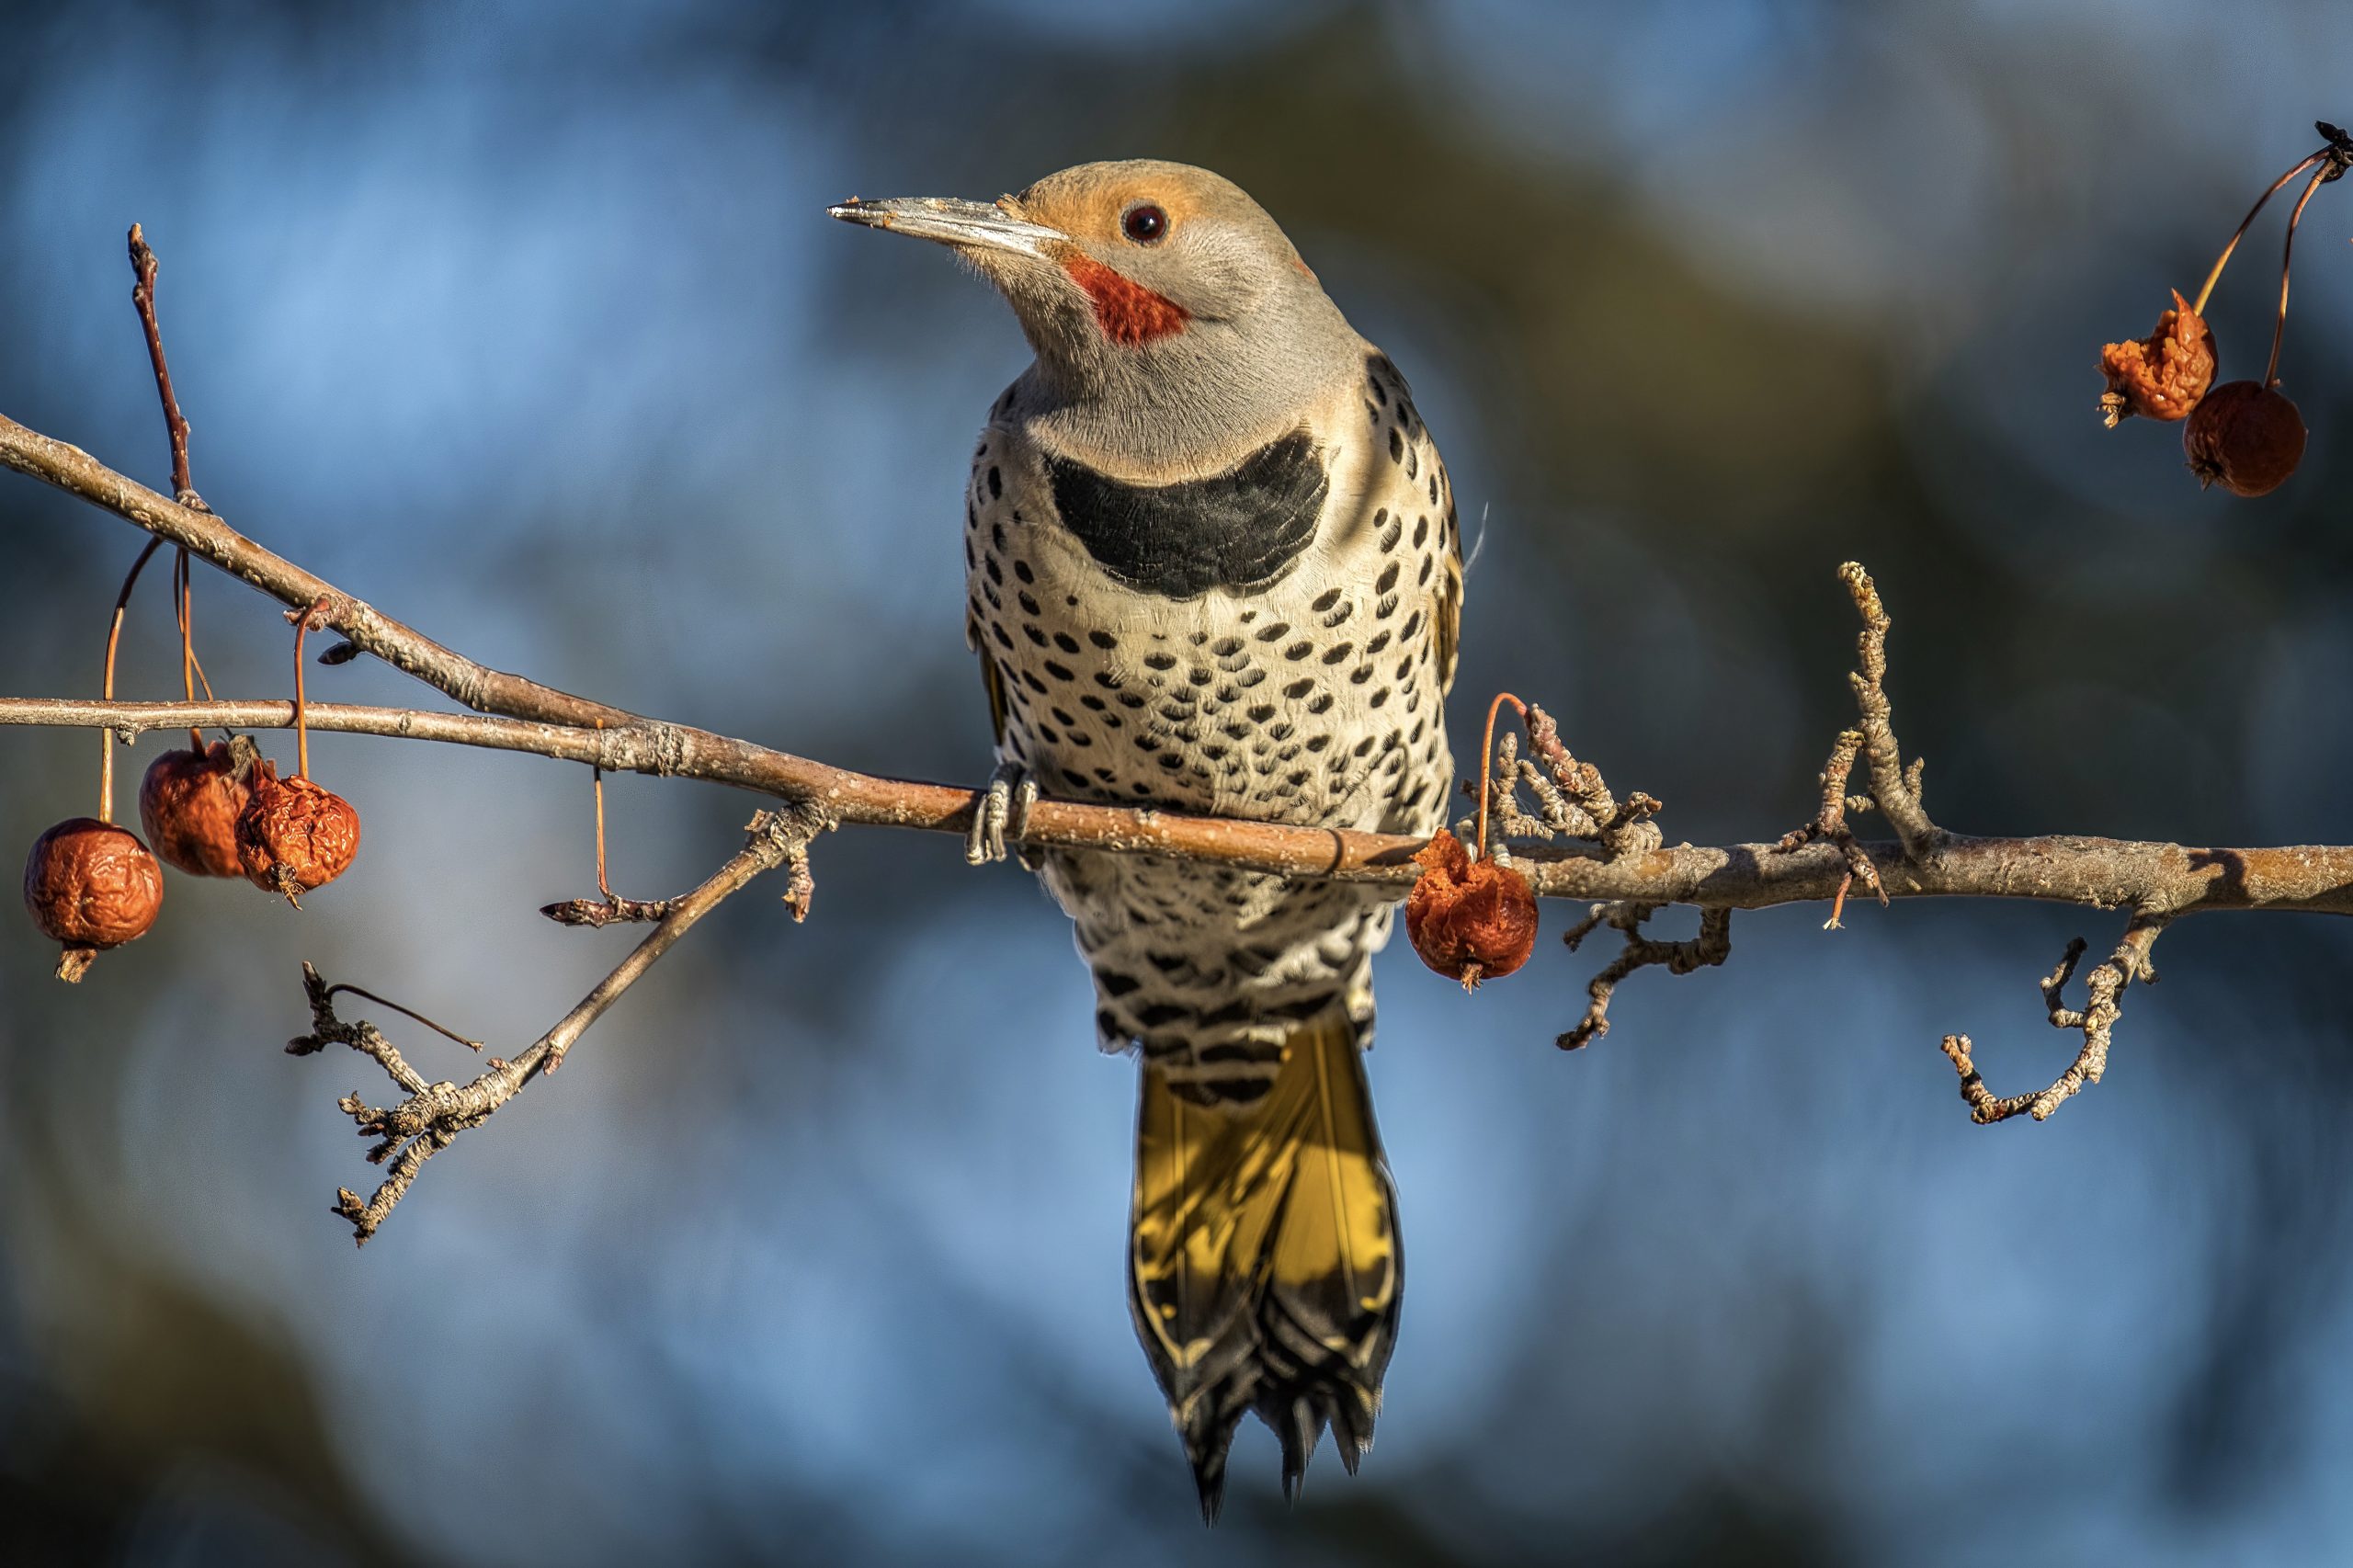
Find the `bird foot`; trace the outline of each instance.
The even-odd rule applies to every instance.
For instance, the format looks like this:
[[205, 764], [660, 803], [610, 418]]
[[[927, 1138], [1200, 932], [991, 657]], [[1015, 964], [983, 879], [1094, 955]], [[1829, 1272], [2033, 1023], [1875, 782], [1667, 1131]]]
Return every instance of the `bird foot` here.
[[967, 863], [976, 866], [1006, 859], [1008, 839], [1017, 841], [1026, 830], [1029, 815], [1039, 797], [1039, 788], [1025, 767], [1016, 762], [999, 761], [974, 814], [966, 846]]

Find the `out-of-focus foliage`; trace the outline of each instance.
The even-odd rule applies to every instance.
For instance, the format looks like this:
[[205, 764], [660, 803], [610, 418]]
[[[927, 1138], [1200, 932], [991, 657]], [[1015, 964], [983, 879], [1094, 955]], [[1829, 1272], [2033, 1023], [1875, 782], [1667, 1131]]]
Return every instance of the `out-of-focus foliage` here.
[[[2199, 494], [2168, 426], [2098, 427], [2095, 354], [2194, 282], [2254, 191], [2339, 118], [2353, 20], [2340, 6], [1220, 5], [779, 6], [710, 1], [645, 9], [85, 6], [11, 16], [0, 58], [0, 410], [158, 483], [165, 458], [120, 256], [133, 218], [163, 253], [162, 307], [206, 498], [258, 538], [493, 664], [871, 769], [977, 779], [988, 737], [961, 631], [956, 501], [972, 428], [1024, 353], [1003, 309], [938, 254], [824, 222], [845, 194], [995, 194], [1072, 161], [1142, 153], [1209, 163], [1262, 198], [1358, 324], [1408, 370], [1483, 541], [1472, 578], [1461, 689], [1541, 697], [1618, 786], [1663, 795], [1670, 836], [1771, 838], [1806, 812], [1852, 642], [1835, 563], [1869, 562], [1894, 608], [1898, 716], [1941, 819], [1966, 831], [2069, 829], [2211, 842], [2345, 840], [2353, 540], [2345, 528], [2346, 199], [2315, 201], [2283, 372], [2314, 434], [2302, 473], [2262, 504]], [[815, 919], [746, 896], [700, 930], [544, 1085], [445, 1156], [364, 1255], [326, 1210], [334, 1187], [373, 1179], [334, 1103], [366, 1063], [288, 1058], [301, 957], [512, 1047], [568, 1006], [631, 937], [553, 930], [529, 911], [589, 881], [586, 777], [529, 759], [320, 736], [313, 767], [367, 814], [359, 863], [300, 915], [243, 886], [171, 881], [160, 927], [69, 992], [27, 930], [0, 939], [0, 1528], [16, 1561], [1705, 1562], [2329, 1560], [2347, 1551], [2347, 1047], [2338, 925], [2222, 916], [2169, 934], [2102, 1085], [2043, 1127], [1971, 1128], [1934, 1040], [1967, 1028], [1997, 1080], [2045, 1077], [2063, 1056], [2031, 988], [2074, 931], [2104, 945], [2112, 917], [2022, 907], [1859, 907], [1835, 937], [1802, 909], [1737, 920], [1727, 969], [1629, 983], [1602, 1046], [1556, 1055], [1588, 967], [1553, 948], [1474, 1001], [1392, 952], [1374, 1078], [1403, 1199], [1414, 1281], [1375, 1455], [1353, 1483], [1326, 1460], [1286, 1515], [1265, 1433], [1243, 1435], [1226, 1523], [1207, 1538], [1120, 1298], [1131, 1070], [1091, 1053], [1087, 993], [1060, 916], [1026, 877], [967, 871], [948, 838], [855, 832], [820, 846]], [[137, 542], [123, 525], [16, 480], [0, 484], [0, 689], [93, 690], [108, 595]], [[612, 784], [616, 879], [630, 892], [675, 892], [730, 850], [746, 800], [631, 778]], [[90, 736], [0, 735], [0, 841], [90, 808]], [[211, 574], [197, 585], [207, 665], [224, 693], [281, 693], [287, 635], [271, 607]], [[2227, 378], [2260, 364], [2279, 230], [2261, 225], [2211, 311]], [[163, 695], [175, 679], [162, 597], [136, 607], [125, 690]], [[407, 701], [416, 688], [365, 660], [313, 680], [319, 697]]]

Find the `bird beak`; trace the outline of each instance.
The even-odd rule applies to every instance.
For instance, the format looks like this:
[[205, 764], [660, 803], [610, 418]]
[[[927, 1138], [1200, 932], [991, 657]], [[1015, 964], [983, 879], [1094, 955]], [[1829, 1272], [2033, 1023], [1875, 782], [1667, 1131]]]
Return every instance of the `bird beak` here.
[[837, 219], [956, 246], [983, 248], [1050, 260], [1072, 242], [1063, 232], [1019, 218], [1006, 209], [1003, 200], [995, 204], [952, 199], [925, 198], [874, 199], [853, 198], [827, 209], [828, 214]]

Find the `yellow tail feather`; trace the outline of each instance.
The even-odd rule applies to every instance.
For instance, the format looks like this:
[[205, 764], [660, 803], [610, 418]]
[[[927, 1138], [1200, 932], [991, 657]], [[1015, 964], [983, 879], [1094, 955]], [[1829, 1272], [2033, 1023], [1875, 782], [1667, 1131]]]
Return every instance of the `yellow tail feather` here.
[[1241, 1108], [1191, 1103], [1151, 1063], [1142, 1068], [1131, 1249], [1131, 1301], [1140, 1337], [1169, 1403], [1199, 1483], [1205, 1517], [1213, 1520], [1222, 1496], [1226, 1450], [1243, 1413], [1254, 1410], [1282, 1440], [1286, 1494], [1294, 1491], [1327, 1422], [1349, 1471], [1370, 1444], [1383, 1372], [1393, 1343], [1403, 1281], [1393, 1187], [1381, 1151], [1354, 1025], [1337, 1006], [1300, 1026], [1288, 1040], [1279, 1074], [1262, 1099]]

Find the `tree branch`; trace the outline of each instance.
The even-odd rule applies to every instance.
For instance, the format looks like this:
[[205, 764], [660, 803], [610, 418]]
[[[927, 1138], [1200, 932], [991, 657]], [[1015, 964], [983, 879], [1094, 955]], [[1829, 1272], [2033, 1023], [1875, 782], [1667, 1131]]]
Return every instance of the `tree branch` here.
[[[1852, 848], [1885, 880], [1893, 896], [2030, 899], [2108, 908], [2136, 905], [2178, 914], [2239, 909], [2353, 915], [2353, 846], [2211, 848], [2077, 835], [1979, 838], [1949, 834], [1924, 862], [1909, 862], [1900, 843], [1856, 841]], [[1783, 848], [1787, 843], [1674, 846], [1611, 859], [1599, 845], [1522, 845], [1512, 861], [1540, 897], [1747, 910], [1833, 900], [1850, 869], [1846, 849], [1826, 841]], [[1040, 800], [1023, 841], [1035, 845], [1211, 860], [1245, 869], [1410, 887], [1415, 838]], [[312, 702], [305, 720], [314, 731], [454, 744], [527, 754], [619, 771], [694, 778], [797, 800], [779, 779], [802, 760], [736, 740], [688, 768], [670, 767], [637, 729], [592, 729], [425, 710]], [[279, 700], [154, 703], [0, 698], [0, 725], [114, 729], [124, 735], [175, 728], [290, 729], [292, 703]], [[856, 802], [835, 820], [963, 834], [972, 790], [826, 768], [854, 783], [839, 798]]]
[[[1902, 845], [1883, 840], [1852, 845], [1896, 897], [2014, 897], [2109, 908], [2133, 905], [2183, 914], [2218, 909], [2353, 915], [2353, 846], [2211, 848], [2077, 835], [1980, 838], [1949, 834], [1924, 861], [1910, 862]], [[1785, 848], [1783, 843], [1674, 846], [1612, 859], [1598, 845], [1523, 845], [1513, 860], [1541, 897], [1748, 910], [1834, 899], [1851, 869], [1844, 847], [1824, 841]], [[1415, 838], [1040, 800], [1024, 841], [1035, 845], [1215, 860], [1239, 869], [1410, 887]], [[522, 753], [625, 772], [695, 778], [796, 800], [786, 781], [803, 760], [733, 739], [682, 768], [634, 727], [594, 729], [426, 710], [311, 703], [305, 720], [315, 731], [439, 742]], [[64, 699], [0, 699], [0, 725], [113, 729], [125, 735], [172, 728], [290, 729], [293, 704], [280, 700], [146, 703]], [[851, 783], [840, 795], [821, 800], [842, 821], [964, 833], [972, 790], [825, 768]]]
[[1960, 1077], [1961, 1096], [1971, 1108], [1973, 1121], [1988, 1125], [2023, 1113], [2042, 1121], [2086, 1085], [2098, 1083], [2104, 1074], [2113, 1027], [2121, 1016], [2121, 993], [2134, 980], [2152, 984], [2158, 979], [2148, 954], [2167, 921], [2165, 916], [2135, 914], [2115, 951], [2086, 978], [2086, 1006], [2079, 1011], [2063, 1006], [2063, 992], [2088, 945], [2079, 937], [2071, 942], [2054, 971], [2040, 983], [2049, 1021], [2054, 1028], [2080, 1031], [2084, 1042], [2074, 1061], [2048, 1088], [2010, 1096], [1996, 1096], [1987, 1089], [1972, 1061], [1973, 1044], [1967, 1035], [1946, 1035], [1940, 1044]]
[[820, 812], [803, 808], [784, 812], [759, 812], [749, 824], [745, 846], [694, 891], [669, 901], [654, 927], [609, 974], [548, 1031], [512, 1059], [490, 1058], [483, 1073], [464, 1085], [426, 1081], [371, 1022], [341, 1020], [334, 1007], [334, 992], [356, 988], [329, 985], [313, 966], [304, 964], [304, 984], [313, 1012], [313, 1032], [289, 1041], [287, 1053], [306, 1056], [340, 1042], [373, 1059], [406, 1097], [388, 1109], [368, 1105], [356, 1091], [337, 1102], [363, 1136], [379, 1139], [368, 1157], [372, 1164], [390, 1163], [387, 1176], [365, 1202], [348, 1188], [338, 1188], [335, 1211], [353, 1223], [355, 1241], [363, 1246], [402, 1199], [427, 1160], [496, 1112], [534, 1077], [554, 1073], [576, 1040], [697, 922], [757, 876], [784, 864], [794, 868], [796, 892], [804, 885], [806, 848], [812, 837], [832, 825]]

